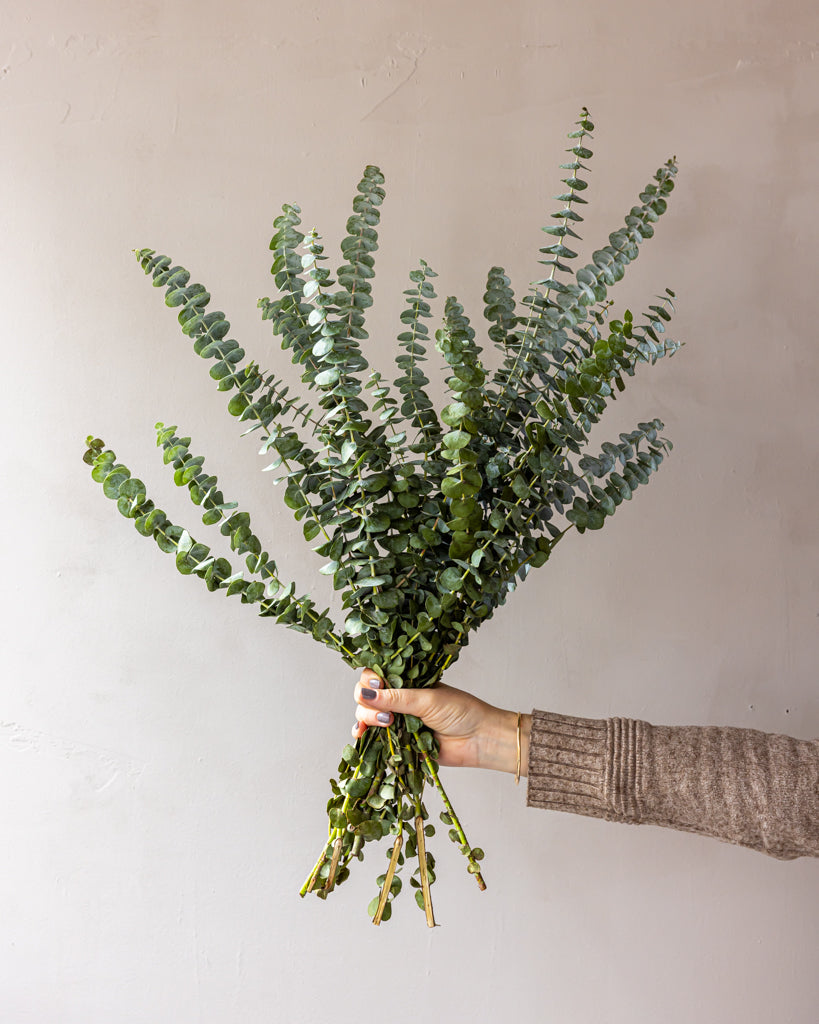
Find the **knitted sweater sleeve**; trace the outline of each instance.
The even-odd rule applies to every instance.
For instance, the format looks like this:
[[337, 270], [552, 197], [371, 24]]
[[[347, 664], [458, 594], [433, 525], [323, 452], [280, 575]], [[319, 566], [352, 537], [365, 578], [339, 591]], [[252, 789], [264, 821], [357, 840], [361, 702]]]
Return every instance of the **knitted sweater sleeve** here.
[[529, 749], [527, 804], [536, 807], [566, 811], [634, 824], [652, 824], [707, 835], [782, 859], [819, 855], [819, 743], [747, 729], [714, 727], [658, 727], [636, 719], [593, 720], [534, 711]]

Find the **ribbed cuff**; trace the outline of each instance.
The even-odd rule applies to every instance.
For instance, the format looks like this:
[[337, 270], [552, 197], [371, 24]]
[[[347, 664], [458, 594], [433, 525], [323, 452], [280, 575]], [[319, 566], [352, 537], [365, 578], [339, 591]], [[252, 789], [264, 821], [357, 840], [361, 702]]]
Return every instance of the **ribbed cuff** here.
[[529, 750], [527, 802], [529, 806], [570, 812], [608, 819], [639, 821], [642, 813], [640, 794], [643, 727], [645, 723], [627, 719], [592, 720], [533, 710]]

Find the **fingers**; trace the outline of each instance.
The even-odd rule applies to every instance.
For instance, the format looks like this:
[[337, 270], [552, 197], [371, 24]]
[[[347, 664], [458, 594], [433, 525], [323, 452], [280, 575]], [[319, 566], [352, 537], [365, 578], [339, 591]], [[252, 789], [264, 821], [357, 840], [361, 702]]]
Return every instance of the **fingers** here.
[[356, 685], [354, 697], [358, 705], [356, 712], [357, 720], [351, 734], [357, 739], [362, 735], [368, 726], [381, 726], [393, 724], [394, 714], [411, 714], [423, 719], [432, 712], [433, 701], [433, 693], [440, 693], [442, 688], [436, 691], [418, 688], [389, 688], [373, 670], [364, 669]]
[[384, 694], [382, 690], [384, 681], [372, 671], [364, 671], [361, 676], [355, 690], [355, 699], [358, 705], [356, 709], [357, 723], [362, 723], [366, 726], [383, 726], [392, 724], [394, 717], [387, 709], [372, 706], [381, 698], [383, 704]]
[[[364, 707], [374, 707], [380, 699], [382, 706], [385, 701], [389, 702], [389, 694], [384, 692], [384, 681], [371, 670], [364, 670], [355, 688], [354, 699], [359, 705], [358, 712]], [[371, 725], [377, 724], [373, 716], [369, 718], [360, 719]], [[389, 724], [387, 721], [378, 724]], [[383, 706], [379, 710], [384, 710]]]
[[394, 713], [409, 713], [421, 716], [421, 708], [424, 698], [421, 692], [417, 690], [390, 689], [386, 687], [383, 680], [372, 670], [364, 669], [356, 686], [354, 696], [358, 705], [356, 712], [356, 722], [351, 733], [357, 740], [369, 726], [383, 726], [392, 724], [394, 720]]
[[393, 720], [392, 714], [374, 709], [368, 709], [364, 704], [372, 703], [374, 698], [377, 699], [379, 690], [383, 687], [383, 681], [374, 671], [364, 669], [355, 688], [355, 700], [359, 705], [356, 709], [356, 721], [352, 729], [352, 735], [356, 740], [365, 732], [368, 725], [379, 726], [390, 725]]
[[368, 726], [382, 726], [391, 725], [394, 719], [393, 714], [387, 711], [367, 707], [360, 705], [356, 709], [356, 720]]

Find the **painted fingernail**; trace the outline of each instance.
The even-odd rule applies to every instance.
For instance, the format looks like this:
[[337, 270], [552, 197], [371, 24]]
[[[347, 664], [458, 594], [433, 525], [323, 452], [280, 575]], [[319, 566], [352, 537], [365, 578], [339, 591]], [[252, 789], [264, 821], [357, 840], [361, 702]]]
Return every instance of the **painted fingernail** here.
[[367, 688], [362, 688], [360, 692], [361, 696], [366, 700], [373, 700], [377, 695], [377, 691], [373, 689]]
[[382, 680], [378, 677], [370, 677], [369, 682], [371, 687], [378, 689], [382, 687]]
[[377, 721], [381, 724], [389, 724], [392, 716], [387, 712], [379, 712], [376, 717]]

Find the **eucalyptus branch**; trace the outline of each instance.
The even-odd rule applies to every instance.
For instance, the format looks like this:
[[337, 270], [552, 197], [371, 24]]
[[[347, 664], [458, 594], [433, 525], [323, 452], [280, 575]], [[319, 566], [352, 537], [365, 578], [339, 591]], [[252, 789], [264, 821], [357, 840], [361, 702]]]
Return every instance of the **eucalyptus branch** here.
[[[209, 310], [210, 294], [182, 267], [148, 249], [136, 253], [141, 267], [164, 292], [196, 354], [212, 361], [210, 375], [229, 396], [228, 411], [252, 432], [263, 429], [260, 447], [288, 506], [325, 562], [320, 571], [341, 594], [342, 626], [281, 575], [239, 504], [225, 500], [217, 479], [174, 428], [158, 424], [158, 443], [179, 487], [185, 487], [206, 525], [217, 526], [244, 563], [238, 571], [154, 506], [145, 488], [98, 438], [88, 437], [85, 458], [96, 481], [140, 533], [174, 556], [178, 570], [286, 625], [335, 650], [350, 667], [373, 669], [389, 687], [434, 687], [483, 623], [530, 571], [543, 565], [562, 538], [601, 528], [637, 488], [646, 484], [672, 448], [655, 418], [588, 453], [589, 432], [641, 363], [653, 364], [680, 346], [664, 334], [673, 310], [669, 289], [636, 322], [630, 311], [609, 318], [608, 290], [620, 280], [667, 207], [677, 167], [672, 159], [660, 168], [620, 227], [580, 270], [572, 268], [587, 183], [580, 176], [592, 154], [586, 143], [593, 126], [584, 107], [571, 141], [561, 204], [544, 230], [553, 240], [539, 251], [549, 271], [519, 303], [502, 267], [490, 268], [483, 300], [489, 340], [502, 350], [503, 366], [487, 379], [476, 330], [457, 298], [447, 297], [434, 340], [447, 365], [448, 403], [437, 415], [421, 368], [430, 334], [435, 273], [422, 259], [404, 296], [394, 390], [364, 356], [384, 180], [377, 166], [364, 168], [341, 245], [342, 263], [331, 276], [318, 232], [304, 236], [299, 206], [285, 204], [274, 223], [272, 275], [279, 297], [260, 299], [261, 313], [301, 371], [302, 384], [319, 395], [316, 409], [244, 354], [223, 313]], [[389, 838], [388, 862], [368, 911], [376, 925], [390, 919], [393, 901], [403, 889], [402, 868], [418, 860], [408, 881], [431, 927], [435, 859], [427, 843], [434, 835], [424, 797], [433, 788], [443, 804], [441, 818], [482, 889], [481, 849], [472, 846], [438, 774], [436, 739], [419, 719], [406, 715], [345, 745], [327, 802], [327, 838], [299, 893], [325, 899], [346, 880], [368, 846]], [[308, 444], [295, 429], [299, 425], [315, 439]]]

